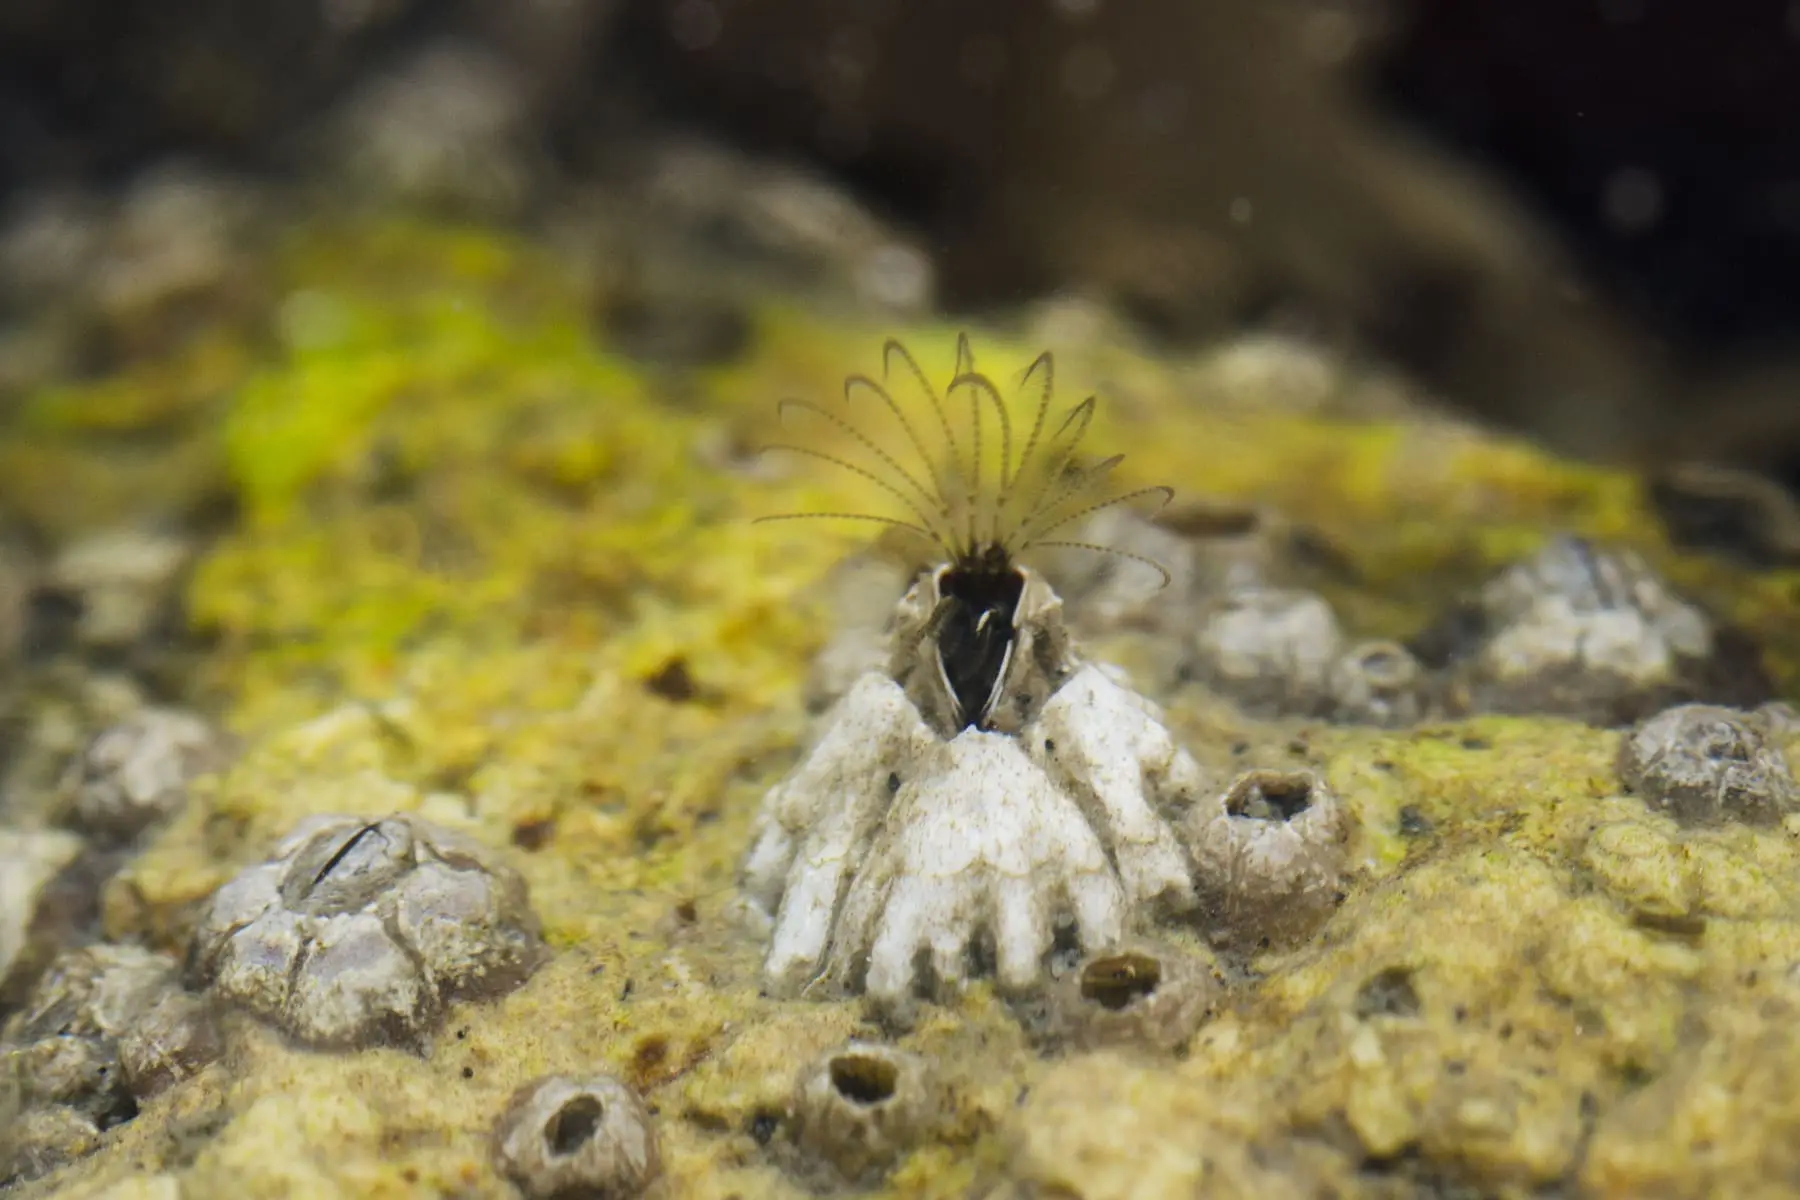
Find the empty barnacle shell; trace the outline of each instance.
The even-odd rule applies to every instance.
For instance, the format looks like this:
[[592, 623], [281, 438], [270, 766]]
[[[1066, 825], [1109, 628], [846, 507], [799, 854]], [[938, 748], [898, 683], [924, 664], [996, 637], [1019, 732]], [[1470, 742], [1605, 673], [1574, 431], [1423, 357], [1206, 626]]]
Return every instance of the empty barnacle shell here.
[[612, 1076], [598, 1074], [587, 1076], [551, 1076], [531, 1082], [516, 1091], [494, 1127], [492, 1149], [497, 1169], [534, 1200], [631, 1200], [645, 1191], [660, 1173], [660, 1153], [650, 1114], [635, 1093]]
[[853, 1041], [809, 1064], [799, 1076], [792, 1103], [792, 1128], [796, 1146], [803, 1158], [801, 1168], [821, 1164], [849, 1183], [869, 1183], [927, 1136], [938, 1119], [940, 1106], [927, 1064], [919, 1056], [877, 1043]]
[[[1094, 409], [1091, 398], [1051, 425], [1051, 358], [1040, 356], [1024, 377], [1034, 416], [1021, 453], [1014, 455], [1011, 420], [996, 385], [977, 372], [964, 339], [948, 391], [940, 397], [904, 348], [888, 343], [883, 381], [853, 377], [846, 395], [868, 395], [920, 461], [911, 468], [847, 419], [817, 405], [791, 404], [824, 420], [860, 449], [861, 459], [804, 450], [876, 483], [900, 504], [905, 517], [845, 514], [909, 532], [942, 557], [921, 573], [894, 612], [886, 665], [862, 674], [824, 718], [820, 736], [800, 766], [766, 795], [743, 874], [745, 898], [772, 930], [764, 975], [773, 989], [792, 994], [825, 984], [860, 990], [896, 1011], [929, 985], [954, 986], [976, 971], [992, 971], [1009, 992], [1043, 983], [1052, 946], [1062, 937], [1089, 951], [1109, 946], [1136, 920], [1193, 902], [1187, 863], [1165, 813], [1188, 803], [1199, 769], [1172, 741], [1155, 706], [1076, 653], [1063, 625], [1061, 602], [1043, 578], [1015, 558], [1075, 519], [1138, 497], [1166, 500], [1166, 489], [1146, 488], [1107, 499], [1101, 489], [1117, 458], [1084, 469], [1073, 456]], [[951, 412], [969, 416], [953, 430]]]
[[275, 859], [243, 872], [216, 892], [190, 946], [190, 968], [197, 981], [311, 1046], [343, 1047], [389, 1042], [416, 1046], [436, 1023], [447, 1000], [501, 994], [525, 980], [542, 960], [544, 951], [522, 879], [481, 844], [405, 814], [374, 821], [342, 816], [310, 817], [282, 842]]
[[1082, 1049], [1137, 1047], [1163, 1053], [1173, 1052], [1185, 1044], [1203, 1022], [1220, 995], [1220, 983], [1211, 963], [1198, 954], [1151, 942], [1136, 942], [1087, 956], [1057, 983], [1052, 1000], [1051, 1027], [1055, 1038]]
[[1309, 934], [1336, 903], [1351, 821], [1338, 798], [1314, 772], [1258, 769], [1241, 774], [1224, 794], [1191, 812], [1184, 826], [1200, 889], [1200, 910], [1207, 932], [1223, 944], [1238, 946], [1289, 943]]
[[1617, 768], [1624, 786], [1654, 808], [1667, 812], [1685, 825], [1704, 825], [1731, 820], [1770, 825], [1800, 807], [1800, 793], [1781, 749], [1770, 738], [1762, 716], [1710, 705], [1692, 704], [1672, 707], [1640, 723], [1621, 742]]

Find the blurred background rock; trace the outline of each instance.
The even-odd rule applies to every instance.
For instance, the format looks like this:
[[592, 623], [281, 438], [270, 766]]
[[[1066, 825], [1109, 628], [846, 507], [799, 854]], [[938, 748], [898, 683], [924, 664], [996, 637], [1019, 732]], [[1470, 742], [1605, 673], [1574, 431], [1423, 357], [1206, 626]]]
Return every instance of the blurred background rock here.
[[1525, 430], [1560, 449], [1659, 470], [1696, 460], [1757, 471], [1757, 479], [1706, 474], [1707, 505], [1781, 507], [1800, 474], [1800, 144], [1800, 6], [1779, 0], [1683, 5], [1664, 0], [1018, 0], [267, 0], [7, 0], [0, 15], [0, 397], [51, 375], [158, 349], [209, 313], [254, 307], [261, 292], [238, 258], [260, 229], [310, 204], [408, 205], [465, 218], [519, 223], [565, 242], [599, 273], [608, 327], [633, 352], [682, 359], [729, 354], [742, 332], [733, 305], [772, 280], [900, 314], [942, 309], [999, 318], [1035, 297], [1069, 292], [1120, 316], [1143, 336], [1185, 346], [1255, 329], [1403, 368], [1449, 404]]

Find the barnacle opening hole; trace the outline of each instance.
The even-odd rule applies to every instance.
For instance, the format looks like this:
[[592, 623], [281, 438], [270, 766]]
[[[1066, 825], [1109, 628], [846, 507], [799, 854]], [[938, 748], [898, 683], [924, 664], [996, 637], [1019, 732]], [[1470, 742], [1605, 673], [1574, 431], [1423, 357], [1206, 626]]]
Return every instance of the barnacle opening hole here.
[[553, 1155], [565, 1157], [576, 1153], [593, 1137], [605, 1114], [604, 1107], [598, 1098], [586, 1093], [570, 1100], [559, 1108], [546, 1124], [544, 1132], [547, 1145]]
[[1265, 772], [1248, 776], [1233, 787], [1226, 800], [1227, 811], [1233, 816], [1272, 821], [1290, 821], [1306, 811], [1312, 804], [1313, 780], [1304, 773]]
[[865, 1054], [845, 1054], [832, 1058], [829, 1068], [832, 1087], [847, 1100], [862, 1106], [873, 1106], [893, 1098], [897, 1088], [899, 1072], [897, 1065], [883, 1058]]
[[1080, 981], [1080, 994], [1084, 1000], [1097, 1004], [1110, 1011], [1121, 1011], [1133, 1003], [1153, 995], [1162, 982], [1162, 965], [1158, 959], [1147, 954], [1128, 952], [1092, 960], [1083, 968]]

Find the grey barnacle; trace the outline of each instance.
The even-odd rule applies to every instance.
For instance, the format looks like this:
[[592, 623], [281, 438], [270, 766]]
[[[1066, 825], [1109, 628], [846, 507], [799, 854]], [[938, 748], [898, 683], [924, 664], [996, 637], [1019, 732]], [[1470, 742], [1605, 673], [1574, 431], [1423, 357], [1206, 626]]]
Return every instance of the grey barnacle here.
[[310, 817], [282, 842], [274, 859], [244, 872], [216, 892], [191, 946], [190, 967], [197, 981], [310, 1045], [344, 1048], [383, 1041], [415, 1046], [436, 1023], [446, 1000], [503, 993], [529, 976], [544, 954], [521, 877], [472, 840], [403, 814], [372, 822], [349, 816]]
[[1040, 984], [1060, 932], [1090, 951], [1116, 943], [1131, 924], [1162, 909], [1192, 906], [1193, 880], [1166, 811], [1193, 800], [1199, 769], [1173, 742], [1154, 706], [1075, 652], [1063, 624], [1060, 599], [1017, 555], [1033, 547], [1064, 545], [1050, 535], [1101, 508], [1146, 498], [1167, 502], [1166, 488], [1111, 494], [1103, 487], [1118, 457], [1083, 466], [1075, 453], [1095, 409], [1090, 397], [1051, 427], [1053, 367], [1046, 353], [1024, 375], [1033, 419], [1015, 459], [1011, 417], [996, 385], [975, 370], [965, 338], [950, 385], [941, 397], [902, 346], [887, 344], [882, 382], [853, 376], [845, 400], [867, 393], [899, 446], [910, 446], [920, 465], [909, 468], [848, 418], [802, 401], [784, 406], [820, 417], [860, 449], [860, 460], [792, 446], [871, 480], [901, 504], [906, 517], [844, 515], [900, 527], [933, 547], [940, 561], [922, 573], [895, 611], [887, 668], [862, 675], [823, 720], [823, 732], [804, 762], [766, 796], [742, 879], [749, 904], [773, 925], [764, 974], [773, 988], [794, 993], [823, 978], [897, 1005], [923, 983], [955, 984], [977, 969], [993, 969], [1002, 986], [1016, 991]]

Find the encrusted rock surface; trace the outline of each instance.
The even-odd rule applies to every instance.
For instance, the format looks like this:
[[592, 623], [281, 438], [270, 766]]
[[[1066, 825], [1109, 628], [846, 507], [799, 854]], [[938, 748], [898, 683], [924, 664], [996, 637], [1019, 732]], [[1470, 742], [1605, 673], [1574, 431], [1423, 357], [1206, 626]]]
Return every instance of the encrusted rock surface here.
[[[57, 936], [181, 952], [218, 902], [261, 889], [253, 920], [320, 926], [396, 910], [412, 879], [438, 864], [419, 826], [453, 829], [528, 884], [548, 958], [503, 995], [403, 1012], [398, 1042], [320, 1051], [225, 1006], [221, 1065], [169, 1080], [110, 1129], [65, 1106], [0, 1109], [30, 1170], [17, 1195], [517, 1194], [493, 1156], [492, 1130], [516, 1091], [545, 1076], [613, 1077], [652, 1113], [666, 1194], [710, 1200], [848, 1193], [839, 1168], [807, 1167], [794, 1090], [801, 1069], [862, 1041], [927, 1065], [940, 1102], [928, 1134], [894, 1147], [862, 1188], [875, 1196], [1759, 1195], [1797, 1170], [1793, 1093], [1800, 864], [1789, 817], [1683, 824], [1620, 777], [1621, 728], [1686, 698], [1565, 672], [1545, 705], [1511, 690], [1481, 649], [1532, 612], [1659, 636], [1675, 684], [1732, 682], [1733, 654], [1694, 658], [1688, 610], [1704, 614], [1715, 650], [1745, 636], [1779, 697], [1800, 683], [1794, 579], [1671, 550], [1633, 481], [1437, 421], [1338, 411], [1327, 421], [1272, 402], [1222, 353], [1161, 362], [1106, 343], [1058, 355], [1066, 386], [1121, 398], [1104, 434], [1137, 483], [1171, 482], [1259, 514], [1257, 528], [1309, 531], [1274, 541], [1188, 513], [1174, 531], [1210, 551], [1183, 606], [1250, 584], [1319, 595], [1343, 632], [1317, 709], [1258, 712], [1189, 676], [1164, 602], [1054, 577], [1089, 657], [1048, 697], [1027, 695], [1021, 732], [1116, 662], [1154, 703], [1169, 744], [1192, 757], [1196, 781], [1164, 812], [1191, 884], [1196, 829], [1215, 828], [1227, 862], [1334, 807], [1328, 864], [1264, 906], [1294, 926], [1212, 947], [1205, 889], [1158, 920], [1089, 952], [1072, 924], [1049, 920], [1044, 989], [1006, 995], [986, 981], [998, 944], [972, 933], [966, 985], [916, 1003], [903, 1030], [828, 987], [787, 998], [764, 988], [765, 944], [733, 918], [760, 802], [814, 747], [804, 683], [833, 627], [819, 585], [868, 532], [803, 521], [746, 528], [752, 514], [858, 509], [865, 491], [755, 464], [774, 395], [832, 396], [880, 333], [769, 311], [737, 354], [678, 382], [593, 345], [587, 296], [534, 249], [469, 231], [395, 225], [300, 231], [270, 274], [280, 319], [257, 340], [34, 397], [0, 443], [0, 492], [21, 502], [48, 564], [76, 539], [43, 499], [47, 461], [95, 533], [148, 509], [199, 512], [195, 489], [230, 489], [180, 597], [194, 656], [180, 699], [242, 740], [231, 764], [130, 847], [99, 906]], [[0, 869], [5, 931], [40, 930], [41, 885], [93, 849], [52, 823], [55, 780], [93, 735], [142, 705], [66, 701], [28, 655], [10, 678], [3, 853], [36, 847], [31, 874]], [[1666, 600], [1608, 567], [1584, 594], [1531, 567], [1547, 590], [1439, 647], [1419, 631], [1521, 562], [1579, 559], [1557, 532], [1642, 564]], [[1332, 670], [1369, 640], [1407, 646], [1425, 675], [1420, 712], [1342, 716]], [[1116, 837], [1095, 788], [1056, 787], [1095, 836], [1097, 877], [1155, 894], [1158, 841]], [[160, 475], [88, 431], [157, 426], [197, 395], [218, 398]], [[1083, 978], [1121, 1008], [1053, 1024], [1054, 992]], [[1032, 769], [1100, 781], [1073, 728]], [[1762, 709], [1760, 743], [1794, 762], [1794, 723]], [[376, 852], [394, 818], [414, 830], [415, 866]], [[992, 342], [995, 376], [1021, 371], [1037, 349]], [[948, 337], [907, 331], [922, 360], [949, 363]], [[245, 935], [208, 927], [197, 962]], [[947, 743], [911, 702], [922, 744]], [[794, 860], [818, 826], [791, 823]], [[899, 802], [859, 767], [876, 806]], [[1087, 601], [1117, 610], [1089, 629]]]

